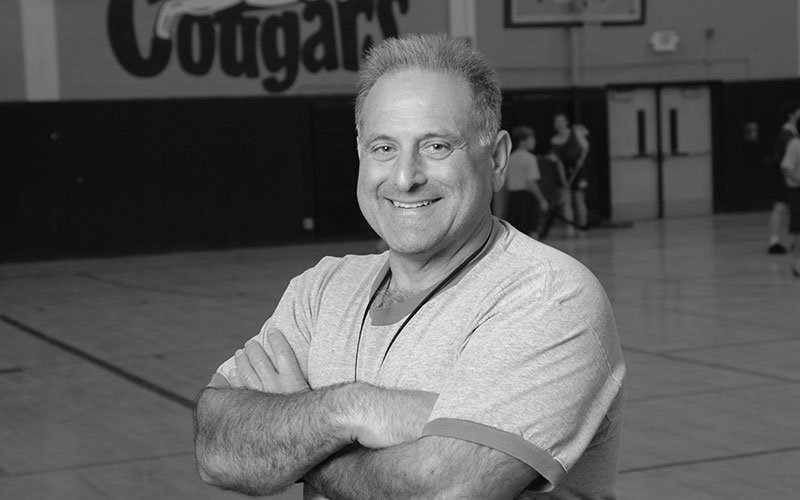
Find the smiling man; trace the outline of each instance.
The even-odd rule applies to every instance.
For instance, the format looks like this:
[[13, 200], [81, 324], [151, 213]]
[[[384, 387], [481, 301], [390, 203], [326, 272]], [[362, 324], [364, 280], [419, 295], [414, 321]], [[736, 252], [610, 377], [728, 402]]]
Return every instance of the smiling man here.
[[384, 254], [326, 259], [291, 281], [279, 304], [258, 335], [221, 366], [198, 396], [194, 420], [199, 474], [208, 483], [250, 494], [275, 493], [297, 481], [305, 481], [306, 498], [533, 498], [549, 491], [548, 498], [613, 498], [622, 419], [624, 367], [611, 308], [602, 287], [586, 268], [563, 253], [533, 240], [490, 214], [491, 197], [503, 184], [511, 140], [499, 126], [501, 97], [496, 75], [483, 57], [465, 42], [445, 36], [429, 35], [386, 40], [369, 52], [360, 72], [356, 110], [360, 166], [357, 193], [363, 215], [390, 247]]

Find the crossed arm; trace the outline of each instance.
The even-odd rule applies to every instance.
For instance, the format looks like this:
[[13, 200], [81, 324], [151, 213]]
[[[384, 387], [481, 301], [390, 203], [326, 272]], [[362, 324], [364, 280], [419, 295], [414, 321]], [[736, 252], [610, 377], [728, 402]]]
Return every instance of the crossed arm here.
[[228, 389], [206, 388], [198, 395], [195, 416], [195, 441], [200, 476], [208, 483], [249, 494], [269, 494], [282, 490], [302, 478], [329, 498], [512, 498], [536, 477], [536, 473], [522, 462], [501, 452], [461, 440], [435, 436], [419, 438], [437, 397], [432, 393], [381, 388], [362, 383], [345, 384], [311, 391], [305, 382], [289, 345], [278, 331], [268, 337], [276, 357], [274, 365], [258, 343], [252, 343], [236, 356], [237, 376]]
[[476, 444], [456, 439], [428, 435], [415, 441], [377, 450], [358, 447], [327, 460], [307, 474], [304, 479], [331, 500], [383, 498], [390, 499], [421, 499], [444, 498], [506, 499], [516, 497], [536, 476], [531, 468], [519, 461], [501, 452]]

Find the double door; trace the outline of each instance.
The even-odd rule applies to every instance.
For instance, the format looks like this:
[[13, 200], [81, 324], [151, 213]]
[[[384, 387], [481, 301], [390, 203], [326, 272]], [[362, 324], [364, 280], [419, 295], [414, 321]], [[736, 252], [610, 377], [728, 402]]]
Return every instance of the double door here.
[[712, 213], [713, 188], [712, 179], [711, 120], [710, 92], [708, 86], [662, 86], [608, 91], [608, 119], [612, 218], [630, 220], [706, 214]]

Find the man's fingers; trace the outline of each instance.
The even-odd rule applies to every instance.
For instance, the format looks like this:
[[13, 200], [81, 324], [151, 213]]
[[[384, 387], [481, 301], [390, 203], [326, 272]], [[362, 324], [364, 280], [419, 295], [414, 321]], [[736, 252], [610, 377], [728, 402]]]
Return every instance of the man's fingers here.
[[264, 391], [269, 392], [273, 392], [276, 380], [278, 376], [277, 370], [259, 342], [251, 341], [245, 344], [245, 353], [249, 360], [256, 374], [260, 380]]
[[248, 357], [243, 350], [239, 349], [235, 354], [236, 370], [239, 381], [243, 384], [244, 387], [255, 390], [263, 391], [264, 389], [260, 378], [254, 369]]
[[227, 377], [228, 381], [233, 388], [239, 388], [244, 387], [244, 383], [240, 379], [238, 375], [238, 370], [234, 369], [229, 373]]
[[266, 376], [273, 376], [277, 371], [274, 365], [259, 342], [254, 341], [250, 341], [245, 344], [245, 352], [253, 367], [262, 379]]
[[272, 329], [267, 333], [268, 340], [272, 348], [275, 358], [275, 362], [278, 372], [284, 375], [294, 375], [302, 377], [302, 374], [294, 352], [288, 342], [280, 331], [276, 329]]

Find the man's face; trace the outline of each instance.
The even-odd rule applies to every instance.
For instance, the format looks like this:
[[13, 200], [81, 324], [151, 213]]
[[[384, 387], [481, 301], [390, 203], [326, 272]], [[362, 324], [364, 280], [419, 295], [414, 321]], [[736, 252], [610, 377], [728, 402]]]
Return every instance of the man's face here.
[[482, 223], [490, 219], [490, 203], [493, 191], [501, 186], [504, 174], [505, 158], [495, 162], [496, 143], [481, 147], [473, 118], [471, 92], [465, 81], [455, 76], [423, 70], [411, 69], [385, 75], [378, 80], [365, 99], [360, 126], [359, 143], [360, 166], [357, 191], [360, 208], [373, 229], [383, 238], [394, 252], [402, 254], [433, 254], [449, 248], [457, 248], [476, 236]]

